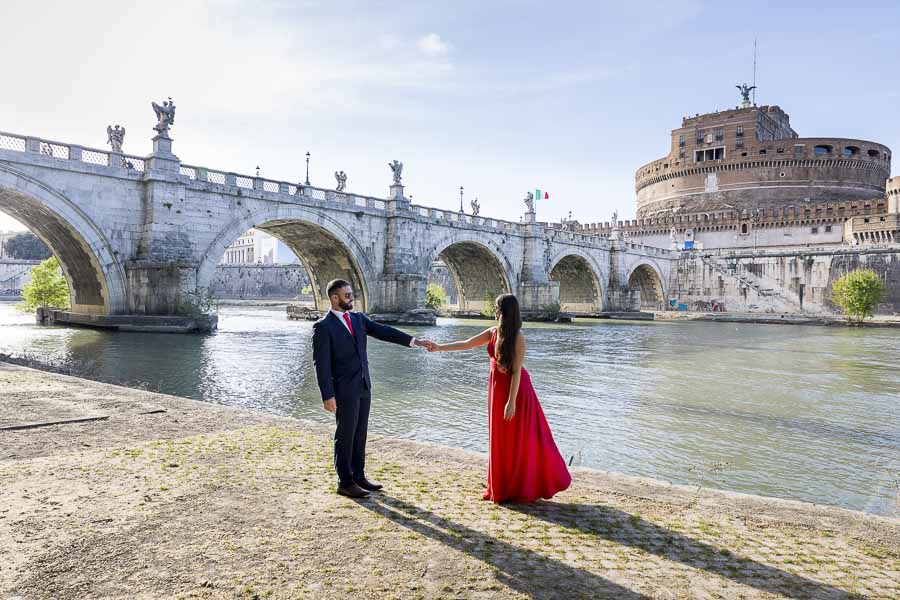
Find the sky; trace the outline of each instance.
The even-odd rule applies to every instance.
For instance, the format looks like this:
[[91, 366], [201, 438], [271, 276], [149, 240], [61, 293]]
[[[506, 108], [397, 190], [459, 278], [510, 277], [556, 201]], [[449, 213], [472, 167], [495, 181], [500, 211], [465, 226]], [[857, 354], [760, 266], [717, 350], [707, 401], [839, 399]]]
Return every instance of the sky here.
[[[702, 0], [556, 1], [501, 0], [392, 2], [186, 0], [178, 3], [101, 1], [4, 0], [0, 5], [0, 23], [15, 23], [0, 36], [4, 93], [0, 94], [0, 130], [105, 149], [107, 124], [126, 127], [125, 153], [143, 156], [150, 152], [155, 118], [149, 103], [171, 96], [177, 105], [172, 148], [184, 163], [251, 175], [258, 164], [263, 177], [297, 182], [305, 179], [305, 153], [310, 151], [310, 181], [316, 186], [335, 187], [334, 171], [346, 171], [348, 192], [385, 197], [391, 182], [390, 160], [402, 160], [405, 189], [415, 204], [457, 210], [463, 185], [465, 206], [477, 195], [483, 216], [518, 221], [526, 190], [548, 190], [550, 199], [537, 205], [538, 219], [556, 221], [569, 215], [582, 222], [607, 221], [615, 209], [623, 219], [635, 214], [634, 173], [638, 167], [669, 152], [669, 135], [685, 116], [733, 107], [741, 101], [735, 85], [753, 80], [753, 39], [758, 38], [757, 103], [782, 106], [800, 136], [851, 137], [879, 142], [900, 150], [900, 34], [900, 1], [874, 0], [865, 3], [756, 0], [753, 4]], [[0, 213], [0, 231], [21, 226]]]

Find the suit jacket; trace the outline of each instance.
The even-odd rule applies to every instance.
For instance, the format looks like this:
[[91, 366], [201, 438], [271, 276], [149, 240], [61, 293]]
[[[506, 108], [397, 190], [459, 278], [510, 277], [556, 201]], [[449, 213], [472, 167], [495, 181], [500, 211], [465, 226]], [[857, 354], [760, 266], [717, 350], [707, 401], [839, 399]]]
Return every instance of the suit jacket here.
[[380, 340], [407, 346], [411, 343], [413, 337], [392, 327], [374, 322], [362, 313], [349, 313], [354, 333], [352, 336], [347, 328], [333, 312], [329, 311], [326, 316], [315, 323], [313, 327], [313, 356], [318, 384], [323, 401], [333, 397], [339, 402], [343, 399], [359, 398], [364, 390], [370, 389], [371, 383], [367, 354], [367, 337], [371, 336]]

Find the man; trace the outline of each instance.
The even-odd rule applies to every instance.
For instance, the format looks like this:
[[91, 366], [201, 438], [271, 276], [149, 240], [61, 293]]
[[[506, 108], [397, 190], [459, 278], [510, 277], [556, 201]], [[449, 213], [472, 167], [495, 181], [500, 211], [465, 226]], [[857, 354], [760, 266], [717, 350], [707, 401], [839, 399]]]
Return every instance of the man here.
[[384, 487], [367, 479], [364, 472], [367, 429], [371, 397], [371, 384], [367, 355], [367, 336], [409, 347], [417, 346], [431, 348], [434, 344], [427, 340], [418, 340], [394, 328], [373, 322], [365, 314], [349, 312], [353, 309], [353, 289], [348, 281], [337, 279], [329, 282], [326, 290], [332, 309], [313, 326], [313, 356], [318, 384], [326, 410], [335, 414], [337, 425], [334, 440], [334, 462], [339, 481], [337, 493], [352, 498], [362, 498]]

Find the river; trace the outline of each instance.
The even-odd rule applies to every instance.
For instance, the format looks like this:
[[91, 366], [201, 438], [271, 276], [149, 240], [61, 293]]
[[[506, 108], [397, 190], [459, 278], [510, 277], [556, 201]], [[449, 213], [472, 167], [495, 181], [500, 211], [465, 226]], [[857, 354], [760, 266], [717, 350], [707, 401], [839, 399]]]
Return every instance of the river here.
[[[877, 514], [892, 514], [899, 509], [896, 488], [900, 473], [900, 337], [895, 330], [691, 322], [623, 322], [580, 320], [572, 324], [526, 324], [528, 351], [526, 363], [560, 449], [573, 464], [695, 485], [830, 504]], [[138, 334], [35, 326], [31, 315], [16, 313], [10, 303], [0, 303], [0, 352], [29, 356], [118, 382], [144, 383], [155, 391], [329, 423], [331, 416], [322, 410], [312, 363], [311, 323], [286, 320], [283, 307], [223, 307], [215, 335]], [[486, 452], [486, 392], [488, 364], [485, 350], [434, 354], [373, 341], [369, 345], [374, 384], [370, 432]], [[441, 342], [468, 337], [491, 325], [488, 321], [442, 319], [437, 326], [404, 328], [411, 333]]]

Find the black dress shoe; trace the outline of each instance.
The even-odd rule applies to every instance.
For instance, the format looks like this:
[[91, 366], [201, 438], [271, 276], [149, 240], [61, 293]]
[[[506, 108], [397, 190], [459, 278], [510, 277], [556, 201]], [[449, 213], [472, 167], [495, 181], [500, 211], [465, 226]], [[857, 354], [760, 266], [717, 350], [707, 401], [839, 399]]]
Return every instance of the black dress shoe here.
[[371, 482], [366, 479], [356, 481], [357, 486], [365, 490], [372, 491], [377, 491], [382, 489], [383, 485]]
[[359, 486], [355, 484], [351, 484], [346, 486], [339, 486], [337, 489], [337, 494], [351, 498], [364, 498], [369, 496], [369, 492], [363, 489]]

